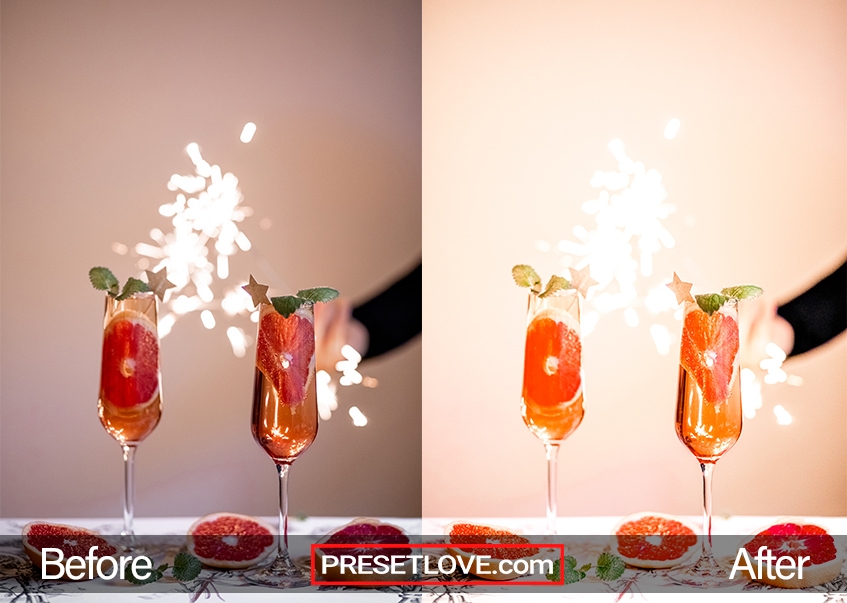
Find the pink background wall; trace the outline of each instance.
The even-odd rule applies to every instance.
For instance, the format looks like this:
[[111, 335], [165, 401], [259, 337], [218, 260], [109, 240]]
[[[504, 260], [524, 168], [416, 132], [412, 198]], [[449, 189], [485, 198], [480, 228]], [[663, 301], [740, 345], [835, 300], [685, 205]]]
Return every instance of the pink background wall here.
[[[598, 195], [589, 183], [595, 171], [617, 169], [607, 142], [620, 137], [630, 157], [658, 170], [676, 212], [663, 221], [677, 245], [655, 255], [655, 276], [669, 280], [674, 269], [703, 293], [738, 283], [757, 283], [778, 300], [788, 298], [837, 265], [847, 251], [847, 87], [847, 15], [843, 1], [734, 2], [616, 1], [455, 2], [425, 1], [423, 22], [425, 295], [423, 508], [426, 516], [540, 516], [544, 513], [545, 467], [543, 448], [522, 423], [519, 412], [526, 298], [508, 275], [513, 264], [528, 262], [547, 275], [562, 270], [559, 253], [537, 251], [535, 241], [573, 240], [572, 228], [594, 224], [580, 205]], [[618, 514], [652, 509], [696, 515], [700, 512], [700, 471], [694, 458], [677, 440], [673, 425], [677, 370], [676, 352], [660, 357], [651, 341], [641, 309], [642, 325], [629, 328], [620, 312], [605, 314], [584, 344], [586, 420], [560, 450], [560, 514]], [[715, 514], [845, 514], [847, 510], [847, 339], [842, 339], [785, 366], [806, 380], [801, 387], [765, 386], [763, 410], [747, 424], [737, 445], [718, 464], [715, 474]], [[771, 408], [780, 403], [795, 417], [791, 426], [778, 426]], [[666, 141], [662, 131], [673, 116], [682, 122], [677, 138]], [[677, 350], [680, 322], [671, 320], [672, 349]]]
[[[4, 516], [119, 516], [122, 474], [119, 446], [103, 430], [96, 415], [103, 300], [87, 281], [89, 267], [107, 264], [123, 279], [135, 273], [134, 258], [112, 253], [112, 243], [148, 242], [151, 228], [170, 229], [157, 207], [175, 199], [166, 186], [171, 175], [194, 172], [184, 147], [197, 141], [206, 159], [235, 174], [254, 215], [241, 223], [254, 248], [232, 256], [232, 279], [252, 273], [276, 295], [328, 283], [356, 302], [368, 298], [416, 263], [421, 253], [420, 6], [407, 2], [245, 1], [2, 1], [2, 188], [0, 192], [2, 231], [2, 340], [0, 344], [0, 513]], [[162, 342], [164, 413], [160, 426], [138, 449], [137, 513], [142, 516], [195, 516], [220, 510], [273, 516], [276, 508], [276, 470], [249, 434], [254, 348], [242, 360], [232, 356], [223, 319], [209, 332], [195, 313], [181, 320]], [[378, 389], [345, 388], [335, 417], [322, 424], [315, 444], [294, 466], [291, 477], [292, 513], [414, 516], [420, 514], [420, 339], [360, 369], [381, 381]], [[364, 428], [354, 427], [346, 410], [356, 404], [371, 420]], [[237, 137], [248, 120], [259, 126], [254, 140], [245, 146]], [[238, 324], [253, 333], [256, 327], [245, 318]]]

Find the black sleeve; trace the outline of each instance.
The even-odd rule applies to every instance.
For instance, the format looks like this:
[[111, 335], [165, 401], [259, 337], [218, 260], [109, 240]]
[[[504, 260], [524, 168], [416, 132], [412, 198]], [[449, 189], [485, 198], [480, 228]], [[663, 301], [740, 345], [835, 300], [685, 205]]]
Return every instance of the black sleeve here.
[[421, 333], [422, 325], [422, 267], [420, 262], [414, 269], [376, 296], [353, 309], [352, 315], [365, 326], [369, 334], [369, 346], [363, 358], [371, 358], [387, 352], [401, 345]]
[[847, 260], [842, 265], [808, 290], [778, 308], [777, 312], [792, 325], [794, 332], [794, 346], [788, 356], [796, 356], [811, 350], [829, 341], [847, 328]]

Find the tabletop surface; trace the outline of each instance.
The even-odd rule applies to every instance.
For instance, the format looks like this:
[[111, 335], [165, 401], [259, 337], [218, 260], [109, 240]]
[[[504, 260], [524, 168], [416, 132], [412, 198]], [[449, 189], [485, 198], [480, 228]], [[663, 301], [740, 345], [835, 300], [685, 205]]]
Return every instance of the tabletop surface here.
[[[261, 593], [247, 592], [240, 572], [205, 569], [194, 583], [173, 582], [152, 593], [139, 593], [136, 586], [105, 583], [101, 580], [72, 583], [47, 580], [34, 576], [20, 540], [21, 528], [29, 521], [25, 519], [0, 519], [0, 596], [22, 601], [50, 601], [69, 595], [76, 601], [132, 601], [169, 600], [190, 601], [208, 599], [228, 601], [264, 601], [283, 592], [287, 600], [295, 601], [302, 598], [312, 603], [353, 599], [360, 603], [375, 601], [439, 601], [444, 603], [483, 602], [494, 599], [522, 601], [573, 600], [616, 601], [622, 600], [677, 601], [693, 598], [703, 602], [702, 593], [662, 592], [663, 572], [627, 569], [617, 584], [600, 584], [607, 592], [572, 592], [540, 588], [536, 593], [528, 586], [516, 593], [515, 582], [494, 583], [483, 588], [453, 583], [448, 585], [435, 579], [422, 587], [391, 586], [377, 589], [356, 587], [326, 587]], [[789, 592], [749, 582], [742, 586], [721, 592], [721, 598], [752, 601], [751, 597], [775, 596], [790, 597], [792, 601], [847, 602], [847, 576], [843, 568], [840, 577], [826, 586]], [[385, 518], [413, 535], [435, 536], [443, 533], [446, 525], [459, 519], [506, 527], [526, 535], [543, 533], [544, 520], [539, 518]], [[616, 517], [567, 517], [558, 519], [557, 529], [570, 543], [580, 537], [608, 535], [621, 518]], [[714, 517], [713, 534], [742, 537], [774, 523], [776, 517]], [[137, 518], [135, 526], [138, 535], [183, 535], [196, 518], [173, 517], [169, 518]], [[312, 536], [312, 542], [352, 519], [339, 517], [310, 517], [291, 520], [289, 530], [292, 535]], [[120, 522], [114, 519], [62, 518], [48, 520], [97, 530], [103, 534], [119, 534]], [[847, 535], [847, 517], [804, 517], [805, 522], [821, 525], [833, 534]], [[700, 519], [686, 518], [696, 527]], [[268, 522], [275, 526], [276, 520], [268, 518]]]

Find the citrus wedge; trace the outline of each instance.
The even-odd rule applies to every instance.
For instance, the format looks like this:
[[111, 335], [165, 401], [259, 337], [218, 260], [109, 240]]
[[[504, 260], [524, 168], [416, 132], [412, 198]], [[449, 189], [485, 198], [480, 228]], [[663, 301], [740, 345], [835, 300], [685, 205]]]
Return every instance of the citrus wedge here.
[[263, 306], [258, 334], [257, 355], [257, 366], [271, 382], [277, 391], [281, 402], [288, 404], [299, 404], [305, 399], [310, 375], [310, 368], [314, 361], [315, 345], [315, 336], [313, 320], [309, 314], [300, 310], [285, 318], [270, 306]]
[[739, 347], [739, 331], [737, 322], [732, 316], [719, 312], [714, 312], [711, 316], [697, 308], [686, 314], [682, 333], [680, 362], [685, 370], [693, 376], [706, 401], [712, 404], [722, 404], [729, 398], [732, 384], [734, 363]]
[[159, 343], [155, 324], [143, 313], [131, 310], [126, 310], [116, 313], [104, 330], [101, 372], [101, 394], [105, 402], [119, 408], [141, 408], [151, 403], [156, 399], [159, 388]]

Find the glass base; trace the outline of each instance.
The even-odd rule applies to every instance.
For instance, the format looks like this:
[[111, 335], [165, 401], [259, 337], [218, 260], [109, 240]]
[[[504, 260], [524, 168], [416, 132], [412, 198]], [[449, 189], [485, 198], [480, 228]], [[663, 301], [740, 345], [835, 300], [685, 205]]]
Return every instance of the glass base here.
[[278, 556], [274, 562], [270, 565], [255, 571], [244, 574], [244, 578], [248, 583], [275, 588], [283, 589], [304, 588], [312, 585], [310, 576], [304, 572], [294, 564], [288, 556]]
[[711, 590], [738, 587], [744, 584], [747, 580], [739, 579], [730, 580], [728, 570], [719, 566], [712, 556], [703, 556], [696, 565], [669, 571], [666, 576], [672, 583], [689, 587]]

